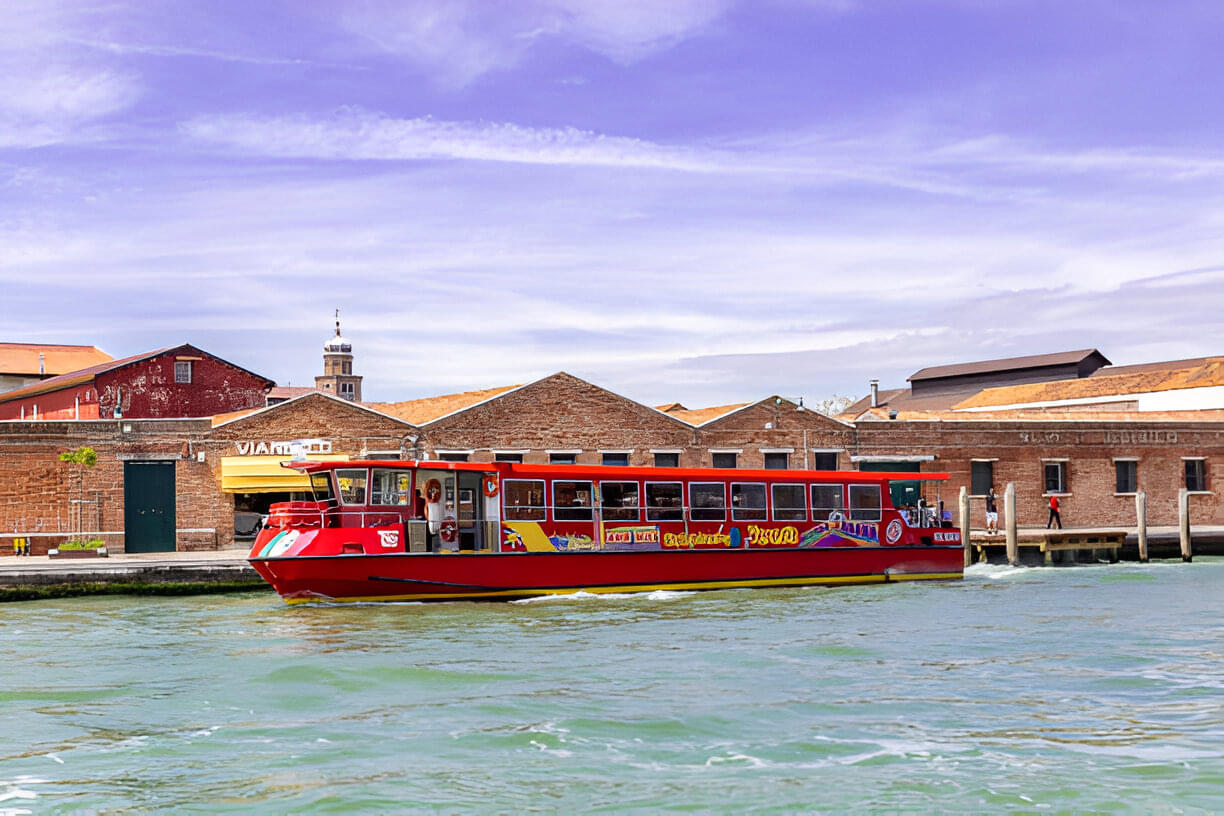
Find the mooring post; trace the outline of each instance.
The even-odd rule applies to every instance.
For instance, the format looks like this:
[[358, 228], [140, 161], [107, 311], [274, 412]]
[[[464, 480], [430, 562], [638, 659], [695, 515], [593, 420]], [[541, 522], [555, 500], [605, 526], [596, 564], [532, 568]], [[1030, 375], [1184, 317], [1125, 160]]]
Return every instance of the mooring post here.
[[1006, 521], [1006, 550], [1008, 563], [1012, 566], [1018, 566], [1018, 541], [1016, 511], [1016, 500], [1014, 483], [1010, 482], [1006, 485], [1004, 498]]
[[1142, 491], [1138, 491], [1135, 496], [1139, 560], [1142, 564], [1148, 562], [1149, 557], [1148, 552], [1147, 526], [1146, 505], [1146, 494]]
[[1180, 488], [1178, 495], [1178, 501], [1180, 544], [1181, 553], [1183, 561], [1188, 562], [1192, 561], [1192, 547], [1190, 531], [1189, 504], [1189, 492], [1187, 488]]
[[968, 568], [973, 562], [971, 535], [970, 503], [967, 486], [961, 485], [959, 493], [959, 509], [960, 517], [959, 522], [960, 532], [963, 548], [963, 567]]

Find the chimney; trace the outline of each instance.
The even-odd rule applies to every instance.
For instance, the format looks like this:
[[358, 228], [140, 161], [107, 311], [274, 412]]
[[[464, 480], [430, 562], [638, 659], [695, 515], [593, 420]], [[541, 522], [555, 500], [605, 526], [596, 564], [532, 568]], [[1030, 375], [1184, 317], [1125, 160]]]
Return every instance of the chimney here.
[[40, 363], [40, 370], [39, 372], [40, 376], [45, 376], [45, 353], [40, 353], [39, 357]]
[[870, 384], [871, 398], [870, 407], [875, 408], [879, 406], [879, 383], [878, 379], [871, 379]]

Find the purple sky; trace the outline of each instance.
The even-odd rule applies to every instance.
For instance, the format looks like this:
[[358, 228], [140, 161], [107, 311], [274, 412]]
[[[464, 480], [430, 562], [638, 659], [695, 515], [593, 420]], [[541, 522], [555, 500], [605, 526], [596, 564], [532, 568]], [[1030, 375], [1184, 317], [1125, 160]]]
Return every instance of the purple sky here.
[[117, 357], [186, 341], [285, 384], [311, 384], [338, 306], [370, 400], [395, 400], [531, 380], [562, 369], [644, 402], [705, 405], [783, 396], [863, 395], [872, 376], [892, 388], [922, 366], [1093, 346], [1119, 363], [1224, 354], [1224, 48], [1224, 3], [1096, 0], [609, 0], [67, 3], [8, 0], [0, 32], [0, 340], [96, 344]]

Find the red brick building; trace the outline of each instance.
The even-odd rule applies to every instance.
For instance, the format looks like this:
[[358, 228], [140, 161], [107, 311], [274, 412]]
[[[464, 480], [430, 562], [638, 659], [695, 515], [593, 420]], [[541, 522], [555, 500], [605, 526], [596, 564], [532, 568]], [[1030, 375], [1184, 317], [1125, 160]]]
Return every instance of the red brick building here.
[[204, 417], [264, 404], [267, 391], [274, 386], [274, 382], [187, 344], [106, 362], [50, 378], [0, 395], [0, 419], [46, 420], [63, 419], [79, 420], [121, 418], [130, 419]]

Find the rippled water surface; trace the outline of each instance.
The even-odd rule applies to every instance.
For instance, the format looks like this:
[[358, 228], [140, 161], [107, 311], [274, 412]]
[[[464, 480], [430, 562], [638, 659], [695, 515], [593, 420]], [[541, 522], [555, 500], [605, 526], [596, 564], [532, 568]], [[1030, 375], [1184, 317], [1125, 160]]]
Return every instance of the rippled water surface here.
[[603, 811], [1212, 812], [1224, 809], [1224, 560], [1202, 561], [1048, 569], [972, 568], [964, 582], [839, 588], [562, 598], [530, 603], [288, 607], [272, 594], [179, 598], [91, 598], [0, 606], [0, 813], [199, 811], [248, 812], [548, 812]]

